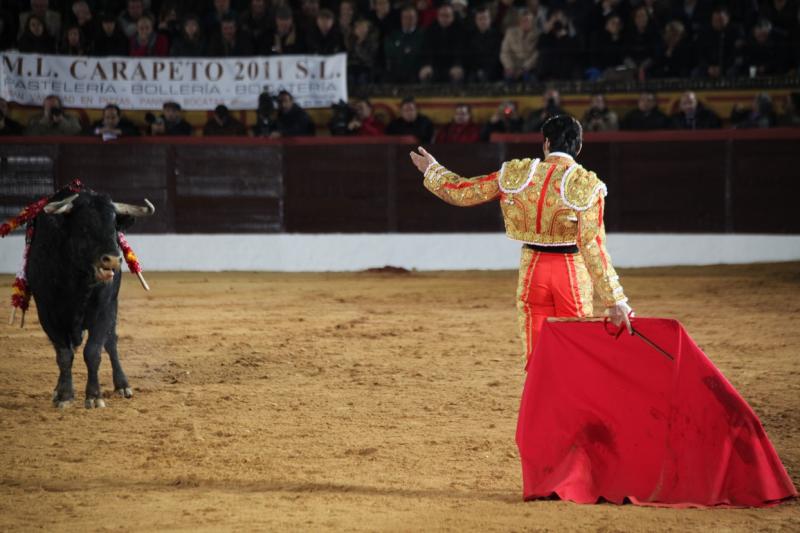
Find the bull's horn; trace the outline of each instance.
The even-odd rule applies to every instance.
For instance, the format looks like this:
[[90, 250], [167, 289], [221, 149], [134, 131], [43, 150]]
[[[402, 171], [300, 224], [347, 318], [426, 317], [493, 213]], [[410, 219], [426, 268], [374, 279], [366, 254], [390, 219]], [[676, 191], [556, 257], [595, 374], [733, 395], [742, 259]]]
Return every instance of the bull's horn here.
[[144, 199], [146, 206], [136, 206], [124, 203], [112, 202], [117, 214], [122, 215], [127, 215], [137, 217], [154, 215], [155, 209], [153, 205], [148, 199]]
[[74, 194], [62, 200], [51, 202], [46, 205], [43, 209], [45, 213], [50, 214], [67, 214], [72, 210], [73, 206], [73, 202], [78, 196], [78, 194]]

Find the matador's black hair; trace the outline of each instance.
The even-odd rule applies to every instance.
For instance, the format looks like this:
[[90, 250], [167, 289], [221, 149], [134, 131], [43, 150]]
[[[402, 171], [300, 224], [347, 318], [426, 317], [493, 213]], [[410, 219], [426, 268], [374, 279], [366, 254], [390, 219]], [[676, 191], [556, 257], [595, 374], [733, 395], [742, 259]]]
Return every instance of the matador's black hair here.
[[563, 114], [552, 117], [545, 122], [542, 127], [542, 132], [545, 138], [550, 141], [550, 152], [563, 152], [576, 157], [582, 145], [582, 128], [580, 123], [574, 118], [568, 115]]

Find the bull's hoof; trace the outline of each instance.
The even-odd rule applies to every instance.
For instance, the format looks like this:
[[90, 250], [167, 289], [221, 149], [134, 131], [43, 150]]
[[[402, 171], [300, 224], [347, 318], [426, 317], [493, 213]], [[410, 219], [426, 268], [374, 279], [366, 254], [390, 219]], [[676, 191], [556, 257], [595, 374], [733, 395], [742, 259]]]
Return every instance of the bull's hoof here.
[[129, 386], [124, 388], [120, 388], [115, 390], [115, 392], [118, 396], [126, 398], [132, 398], [133, 394], [132, 390]]
[[62, 401], [58, 401], [54, 402], [55, 407], [56, 407], [60, 409], [65, 409], [71, 407], [71, 406], [73, 402], [72, 400], [64, 400]]
[[100, 398], [86, 398], [85, 403], [85, 408], [89, 409], [96, 408], [105, 408], [106, 406], [104, 400]]

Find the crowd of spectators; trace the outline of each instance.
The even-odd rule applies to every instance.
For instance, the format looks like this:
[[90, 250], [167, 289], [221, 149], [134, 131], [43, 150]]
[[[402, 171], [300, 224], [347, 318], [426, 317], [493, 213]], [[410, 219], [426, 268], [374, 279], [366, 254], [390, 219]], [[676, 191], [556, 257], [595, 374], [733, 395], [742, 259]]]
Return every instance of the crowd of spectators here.
[[[484, 124], [478, 124], [473, 119], [471, 106], [466, 103], [455, 103], [451, 121], [437, 129], [432, 120], [420, 112], [414, 98], [410, 96], [401, 100], [397, 117], [385, 123], [374, 111], [372, 103], [366, 98], [355, 99], [352, 103], [340, 102], [334, 105], [328, 129], [331, 136], [371, 136], [394, 135], [414, 136], [419, 143], [469, 143], [489, 141], [493, 133], [538, 133], [543, 123], [552, 116], [569, 113], [561, 107], [560, 93], [550, 87], [543, 95], [544, 106], [522, 114], [513, 100], [503, 101]], [[117, 105], [109, 104], [104, 108], [102, 119], [84, 128], [77, 117], [66, 111], [59, 97], [52, 95], [44, 99], [41, 110], [29, 117], [25, 126], [10, 118], [8, 103], [0, 97], [0, 136], [23, 135], [35, 136], [92, 134], [106, 140], [140, 135], [163, 136], [188, 136], [193, 134], [192, 127], [184, 118], [180, 104], [166, 101], [159, 116], [148, 112], [141, 127], [128, 120]], [[657, 94], [645, 91], [639, 95], [636, 107], [621, 116], [610, 108], [603, 94], [592, 94], [588, 108], [580, 119], [585, 131], [697, 130], [722, 128], [724, 122], [715, 112], [703, 104], [692, 91], [683, 92], [673, 111], [665, 113], [659, 106]], [[234, 116], [225, 105], [219, 105], [212, 111], [202, 130], [203, 136], [246, 136], [279, 138], [316, 135], [316, 127], [310, 116], [287, 91], [282, 91], [275, 97], [267, 93], [260, 95], [254, 126], [248, 127]], [[727, 121], [732, 128], [800, 127], [800, 92], [792, 92], [783, 106], [783, 113], [777, 114], [769, 93], [757, 93], [750, 106], [735, 105]]]
[[776, 75], [797, 71], [800, 64], [800, 2], [793, 0], [412, 0], [211, 0], [191, 2], [184, 0], [80, 0], [59, 2], [44, 0], [14, 0], [0, 3], [0, 50], [15, 48], [27, 52], [106, 56], [240, 56], [306, 53], [321, 54], [348, 52], [350, 85], [378, 82], [392, 83], [498, 81], [539, 81], [570, 79], [637, 79], [686, 77], [709, 78]]

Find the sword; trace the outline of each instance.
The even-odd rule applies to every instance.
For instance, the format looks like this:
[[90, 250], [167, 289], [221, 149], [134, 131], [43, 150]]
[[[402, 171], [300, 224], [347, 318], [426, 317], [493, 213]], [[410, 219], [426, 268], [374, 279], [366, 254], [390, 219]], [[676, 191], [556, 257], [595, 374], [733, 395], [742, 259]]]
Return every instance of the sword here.
[[[581, 318], [565, 317], [548, 317], [547, 322], [602, 322], [607, 323], [608, 321], [607, 317], [585, 317]], [[674, 357], [650, 339], [634, 328], [631, 323], [631, 334], [638, 337], [651, 347], [663, 355], [671, 361], [674, 361]], [[620, 328], [616, 334], [608, 332], [617, 339], [624, 329], [621, 325]]]
[[650, 346], [661, 353], [671, 361], [674, 361], [674, 357], [647, 337], [637, 330], [631, 325], [631, 329], [633, 333], [633, 335], [637, 336]]

